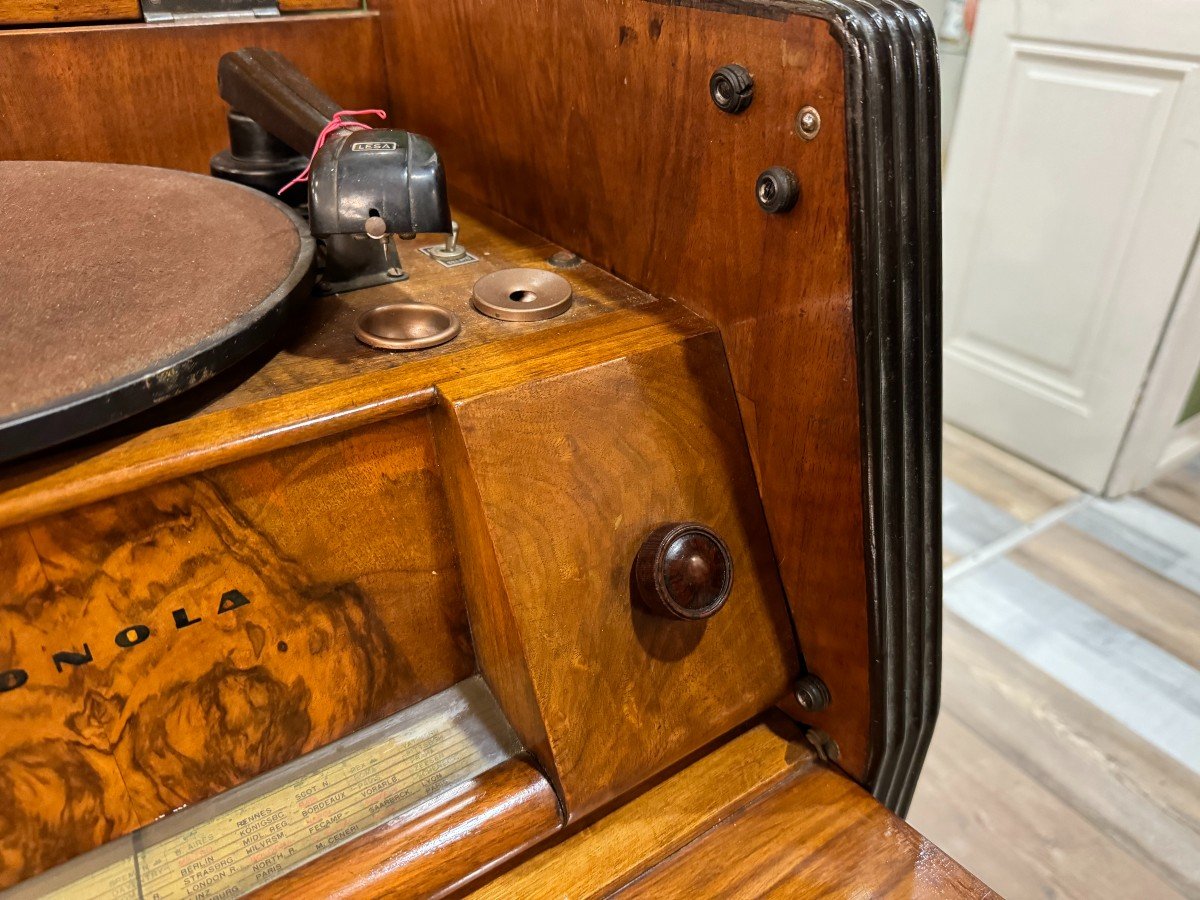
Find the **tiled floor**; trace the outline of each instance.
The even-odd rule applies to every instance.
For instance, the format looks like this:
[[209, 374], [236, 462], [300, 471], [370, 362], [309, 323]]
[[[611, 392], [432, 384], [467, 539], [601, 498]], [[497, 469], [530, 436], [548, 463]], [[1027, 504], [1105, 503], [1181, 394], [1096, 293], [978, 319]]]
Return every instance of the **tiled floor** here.
[[944, 447], [945, 608], [943, 698], [940, 720], [909, 817], [912, 823], [1006, 897], [1147, 898], [1200, 896], [1200, 459], [1142, 493], [1111, 502], [1092, 497], [949, 426]]

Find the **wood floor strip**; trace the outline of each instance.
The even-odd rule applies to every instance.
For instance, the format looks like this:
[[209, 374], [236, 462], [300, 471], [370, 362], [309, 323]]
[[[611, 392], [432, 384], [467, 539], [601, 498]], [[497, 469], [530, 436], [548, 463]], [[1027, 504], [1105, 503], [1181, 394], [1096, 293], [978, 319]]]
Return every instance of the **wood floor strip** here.
[[994, 506], [964, 487], [944, 477], [942, 486], [943, 544], [945, 550], [957, 557], [966, 556], [1020, 529], [1023, 523], [1005, 511]]
[[[953, 614], [946, 615], [944, 629], [942, 717], [953, 716], [978, 735], [991, 748], [1080, 814], [1146, 866], [1159, 871], [1186, 896], [1200, 896], [1200, 778], [1091, 704]], [[910, 820], [922, 832], [935, 827], [930, 839], [945, 846], [947, 828], [942, 817], [970, 817], [1003, 801], [1007, 784], [981, 782], [947, 800], [947, 810], [932, 809], [923, 797], [927, 785], [940, 783], [943, 764], [940, 725], [922, 775]], [[968, 846], [960, 861], [988, 880], [988, 872], [1000, 865], [1017, 865], [1003, 843], [985, 842]], [[1072, 857], [1053, 860], [1052, 865], [1069, 868], [1080, 862]], [[993, 878], [989, 883], [1003, 894], [1019, 897]]]
[[1032, 522], [1023, 524], [1018, 529], [984, 546], [962, 558], [943, 564], [943, 577], [944, 585], [948, 585], [972, 570], [1004, 556], [1024, 542], [1062, 522], [1082, 506], [1093, 501], [1093, 496], [1081, 495], [1050, 511]]
[[1193, 593], [1200, 594], [1200, 526], [1139, 498], [1130, 496], [1113, 501], [1097, 500], [1071, 517], [1070, 524]]
[[1058, 526], [1027, 541], [1013, 551], [1012, 560], [1042, 580], [1077, 598], [1121, 626], [1145, 638], [1195, 668], [1200, 669], [1200, 597], [1074, 528]]
[[[1197, 668], [1200, 652], [1200, 457], [1136, 497], [1113, 502], [1093, 498], [950, 426], [943, 444], [947, 490], [946, 607], [943, 649], [942, 712], [909, 820], [1006, 897], [1200, 897], [1200, 796]], [[954, 553], [1004, 529], [998, 511], [1022, 522], [1021, 529], [964, 552]]]
[[1184, 897], [1148, 866], [1118, 847], [1103, 830], [1053, 795], [964, 725], [953, 714], [943, 710], [909, 817], [909, 822], [1005, 898], [1057, 897], [1123, 900], [1133, 897], [1143, 900]]
[[946, 425], [943, 431], [943, 472], [946, 477], [1022, 522], [1030, 522], [1078, 495], [1080, 491], [1073, 486], [955, 427]]
[[1139, 495], [1145, 499], [1178, 515], [1200, 526], [1200, 455], [1197, 455], [1178, 469], [1157, 481]]
[[1118, 720], [1193, 771], [1200, 772], [1200, 673], [1160, 648], [1097, 613], [1085, 603], [1045, 583], [1007, 559], [1000, 559], [972, 571], [946, 588], [946, 607]]

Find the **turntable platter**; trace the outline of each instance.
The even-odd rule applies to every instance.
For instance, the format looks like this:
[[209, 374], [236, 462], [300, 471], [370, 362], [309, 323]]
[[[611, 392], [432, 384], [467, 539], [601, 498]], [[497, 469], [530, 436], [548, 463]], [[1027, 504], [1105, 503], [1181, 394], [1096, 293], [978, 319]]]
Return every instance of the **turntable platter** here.
[[89, 432], [146, 409], [214, 375], [262, 345], [277, 329], [291, 300], [305, 294], [313, 260], [313, 242], [303, 221], [275, 199], [229, 182], [178, 171], [136, 166], [67, 162], [0, 162], [0, 192], [6, 209], [0, 229], [0, 461], [22, 456]]

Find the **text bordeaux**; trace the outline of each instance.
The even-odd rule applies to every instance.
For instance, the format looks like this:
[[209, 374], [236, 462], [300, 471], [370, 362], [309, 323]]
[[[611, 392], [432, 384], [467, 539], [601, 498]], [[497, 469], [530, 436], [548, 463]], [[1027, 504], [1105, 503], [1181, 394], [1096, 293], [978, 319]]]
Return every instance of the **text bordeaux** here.
[[[113, 639], [117, 648], [128, 649], [145, 642], [153, 633], [146, 624], [132, 624], [118, 631]], [[51, 657], [57, 671], [61, 674], [64, 666], [81, 666], [93, 662], [93, 655], [88, 643], [83, 643], [82, 652], [74, 650], [64, 650], [53, 653]], [[20, 667], [0, 672], [0, 693], [11, 691], [25, 685], [28, 680], [28, 672]], [[225, 592], [218, 603], [217, 614], [223, 614], [249, 604], [250, 600], [237, 589]], [[192, 618], [184, 607], [171, 612], [175, 630], [181, 630], [202, 621], [201, 617]]]

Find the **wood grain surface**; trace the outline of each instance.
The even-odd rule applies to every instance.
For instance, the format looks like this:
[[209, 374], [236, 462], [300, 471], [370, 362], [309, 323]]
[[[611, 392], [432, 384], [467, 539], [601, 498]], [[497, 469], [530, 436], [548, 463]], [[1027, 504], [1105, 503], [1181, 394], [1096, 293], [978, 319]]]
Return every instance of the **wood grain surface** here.
[[[54, 159], [145, 164], [207, 173], [211, 156], [228, 145], [226, 106], [216, 91], [216, 65], [221, 54], [250, 45], [281, 51], [330, 96], [350, 109], [388, 108], [388, 92], [381, 66], [368, 64], [383, 57], [375, 13], [365, 12], [198, 24], [121, 25], [0, 32], [0, 51], [6, 63], [0, 70], [0, 119], [9, 125], [0, 134], [0, 159]], [[103, 60], [102, 64], [88, 66], [87, 77], [79, 77], [80, 60]], [[349, 66], [344, 60], [364, 61]]]
[[0, 734], [0, 803], [7, 825], [0, 839], [0, 884], [10, 884], [175, 809], [217, 793], [449, 686], [474, 672], [456, 559], [425, 417], [420, 415], [143, 490], [6, 530], [0, 536], [0, 673], [0, 709], [21, 727]]
[[[716, 321], [723, 335], [776, 554], [806, 658], [832, 689], [832, 706], [812, 719], [837, 739], [848, 771], [865, 773], [870, 715], [860, 442], [850, 260], [842, 50], [823, 22], [789, 14], [783, 4], [674, 4], [625, 0], [603, 3], [572, 0], [546, 8], [491, 0], [451, 0], [433, 5], [406, 0], [384, 0], [380, 7], [394, 103], [407, 126], [434, 138], [456, 187], [657, 296], [674, 298]], [[755, 76], [755, 102], [736, 117], [715, 109], [708, 92], [709, 74], [725, 63], [740, 63]], [[758, 208], [753, 187], [759, 173], [771, 165], [789, 166], [798, 175], [803, 199], [791, 214], [771, 216]], [[819, 108], [823, 123], [818, 139], [807, 143], [794, 132], [795, 115], [807, 104]], [[407, 89], [411, 71], [424, 72], [422, 91]], [[540, 65], [513, 47], [533, 48]]]
[[517, 757], [442, 794], [433, 807], [411, 818], [405, 817], [388, 822], [279, 879], [252, 895], [259, 900], [305, 896], [329, 898], [442, 897], [467, 881], [479, 877], [517, 853], [554, 833], [561, 825], [557, 798], [545, 778], [527, 761]]
[[1137, 892], [1171, 897], [1170, 884], [1183, 896], [1194, 895], [1200, 880], [1200, 777], [1037, 668], [950, 613], [945, 620], [944, 649], [943, 713], [908, 820], [991, 884], [1013, 896], [1044, 892], [1048, 885], [1060, 896], [1122, 897]]
[[[439, 453], [459, 476], [447, 490], [456, 519], [480, 668], [518, 732], [554, 781], [572, 820], [619, 796], [648, 777], [772, 705], [788, 690], [798, 668], [794, 644], [719, 337], [710, 332], [555, 377], [513, 378], [503, 370], [442, 383], [446, 421], [436, 425]], [[733, 593], [721, 612], [706, 621], [677, 621], [652, 614], [631, 596], [633, 558], [647, 535], [664, 522], [701, 521], [727, 542], [734, 561]]]
[[605, 897], [751, 803], [785, 777], [813, 765], [813, 753], [795, 726], [780, 717], [752, 727], [627, 803], [615, 809], [562, 842], [541, 851], [471, 892], [471, 900], [505, 900], [516, 897], [526, 900], [550, 900], [568, 895], [574, 900]]
[[[143, 18], [139, 0], [0, 0], [0, 26], [132, 21], [139, 21]], [[279, 0], [278, 7], [283, 13], [337, 10], [355, 10], [364, 8], [363, 0]]]
[[[499, 323], [470, 309], [470, 291], [475, 278], [497, 269], [525, 266], [549, 268], [545, 260], [560, 248], [486, 211], [458, 209], [454, 213], [462, 223], [461, 242], [481, 258], [479, 263], [446, 269], [419, 252], [405, 252], [410, 281], [333, 297], [315, 298], [298, 312], [293, 327], [264, 358], [257, 358], [164, 406], [151, 418], [134, 421], [107, 438], [20, 464], [6, 465], [0, 475], [0, 527], [184, 474], [432, 405], [438, 381], [468, 372], [486, 372], [525, 358], [541, 369], [573, 365], [584, 359], [598, 360], [644, 340], [657, 347], [662, 338], [693, 331], [702, 321], [674, 304], [659, 302], [587, 263], [565, 273], [575, 295], [571, 311], [541, 323]], [[355, 318], [373, 305], [418, 300], [449, 308], [461, 317], [464, 329], [457, 339], [440, 347], [408, 353], [390, 353], [369, 349], [352, 337]]]
[[1140, 493], [1147, 499], [1200, 526], [1200, 455], [1176, 469], [1159, 478], [1150, 486]]
[[358, 10], [366, 8], [363, 0], [279, 0], [279, 7], [282, 13], [307, 12], [314, 12], [332, 10]]
[[17, 25], [29, 25], [59, 23], [140, 20], [142, 15], [139, 0], [0, 0], [0, 26]]
[[997, 897], [986, 886], [844, 776], [818, 764], [811, 764], [732, 818], [726, 820], [612, 896], [624, 898], [694, 897], [755, 898], [865, 897], [898, 898]]
[[[982, 878], [991, 878], [1012, 897], [1136, 897], [1176, 900], [1181, 897], [1155, 870], [1124, 850], [1105, 830], [969, 727], [955, 716], [943, 716], [927, 765], [938, 773], [928, 786], [919, 785], [915, 821], [930, 823], [947, 851], [971, 866]], [[988, 796], [987, 804], [967, 812], [960, 798]]]
[[943, 424], [943, 472], [944, 476], [1022, 522], [1030, 522], [1080, 494], [1078, 489], [1018, 458], [1006, 453], [978, 438], [953, 426]]
[[1195, 593], [1126, 557], [1097, 540], [1067, 525], [1059, 525], [1028, 540], [1014, 550], [1009, 558], [1042, 580], [1077, 598], [1085, 598], [1089, 606], [1124, 628], [1147, 639], [1195, 668], [1200, 670], [1200, 600]]

